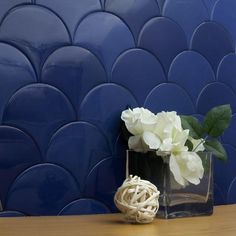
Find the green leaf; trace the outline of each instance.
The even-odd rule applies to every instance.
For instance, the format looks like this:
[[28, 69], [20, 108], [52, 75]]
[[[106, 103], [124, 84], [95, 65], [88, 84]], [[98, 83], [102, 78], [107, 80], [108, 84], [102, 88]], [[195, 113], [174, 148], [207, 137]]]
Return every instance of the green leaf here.
[[203, 128], [202, 126], [196, 118], [192, 116], [180, 116], [181, 118], [181, 122], [183, 129], [189, 129], [190, 133], [189, 134], [192, 138], [197, 139], [198, 139], [202, 138], [203, 132]]
[[204, 127], [204, 131], [209, 135], [216, 138], [216, 137], [220, 136], [229, 125], [232, 116], [232, 112], [230, 106], [231, 105], [221, 105], [210, 110], [206, 115], [203, 126]]
[[224, 148], [221, 143], [217, 140], [215, 139], [211, 139], [213, 140], [208, 140], [204, 143], [204, 147], [205, 147], [207, 151], [212, 152], [218, 159], [223, 160], [227, 160], [227, 154]]
[[192, 151], [193, 149], [193, 145], [191, 141], [189, 140], [187, 140], [185, 144], [185, 146], [187, 146], [189, 151]]

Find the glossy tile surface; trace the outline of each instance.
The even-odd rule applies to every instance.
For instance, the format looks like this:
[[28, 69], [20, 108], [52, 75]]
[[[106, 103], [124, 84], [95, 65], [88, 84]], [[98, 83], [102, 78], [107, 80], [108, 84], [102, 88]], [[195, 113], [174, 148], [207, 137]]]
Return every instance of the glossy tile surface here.
[[59, 215], [78, 215], [97, 214], [103, 214], [110, 213], [110, 211], [107, 207], [107, 206], [100, 202], [92, 199], [79, 199], [69, 204], [63, 208]]
[[123, 110], [129, 107], [144, 106], [155, 112], [166, 110], [174, 110], [183, 114], [193, 114], [202, 120], [203, 115], [213, 106], [230, 103], [234, 113], [231, 125], [221, 138], [229, 156], [227, 164], [215, 160], [215, 204], [236, 203], [236, 180], [235, 169], [236, 143], [235, 139], [236, 123], [236, 56], [235, 52], [236, 32], [235, 24], [236, 12], [236, 4], [234, 0], [75, 0], [8, 0], [0, 2], [0, 192], [0, 198], [3, 208], [0, 217], [28, 215], [57, 215], [103, 213], [116, 211], [113, 201], [113, 195], [125, 177], [125, 152], [126, 146], [122, 140], [120, 115]]

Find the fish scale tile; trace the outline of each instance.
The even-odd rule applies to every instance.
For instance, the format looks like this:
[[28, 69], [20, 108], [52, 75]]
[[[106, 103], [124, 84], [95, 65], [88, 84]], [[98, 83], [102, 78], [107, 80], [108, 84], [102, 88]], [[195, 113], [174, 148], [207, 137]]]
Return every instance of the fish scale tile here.
[[183, 29], [186, 35], [188, 42], [191, 40], [191, 37], [194, 31], [198, 25], [205, 21], [209, 20], [210, 16], [209, 15], [206, 7], [203, 2], [199, 1], [179, 0], [166, 0], [164, 5], [162, 14], [165, 16], [170, 18], [176, 21]]
[[192, 114], [201, 118], [213, 106], [228, 103], [232, 106], [234, 115], [230, 127], [221, 138], [229, 156], [228, 164], [222, 165], [219, 161], [215, 161], [215, 204], [236, 203], [236, 176], [234, 171], [236, 150], [235, 135], [236, 90], [235, 51], [236, 32], [235, 27], [236, 5], [234, 0], [135, 0], [9, 0], [0, 2], [0, 165], [0, 198], [3, 211], [0, 212], [0, 217], [31, 215], [56, 215], [105, 213], [117, 211], [112, 201], [114, 192], [124, 179], [125, 173], [125, 146], [120, 133], [120, 112], [128, 107], [144, 106], [155, 112], [163, 110], [175, 110], [183, 114]]

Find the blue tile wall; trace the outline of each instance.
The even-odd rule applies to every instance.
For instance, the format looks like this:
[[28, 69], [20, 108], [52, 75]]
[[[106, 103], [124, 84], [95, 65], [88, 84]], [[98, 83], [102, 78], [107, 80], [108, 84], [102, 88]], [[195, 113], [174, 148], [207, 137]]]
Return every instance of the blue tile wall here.
[[116, 211], [113, 201], [114, 192], [124, 179], [125, 171], [125, 145], [122, 141], [120, 115], [122, 111], [128, 107], [144, 106], [155, 112], [163, 110], [175, 110], [183, 114], [193, 114], [200, 119], [213, 106], [230, 102], [234, 114], [231, 126], [221, 138], [229, 156], [228, 162], [215, 161], [215, 204], [236, 203], [236, 138], [236, 56], [235, 52], [236, 34], [236, 0], [72, 0], [9, 0], [0, 2], [0, 189], [0, 198], [3, 209], [0, 213], [0, 217], [30, 215], [57, 215], [103, 213]]

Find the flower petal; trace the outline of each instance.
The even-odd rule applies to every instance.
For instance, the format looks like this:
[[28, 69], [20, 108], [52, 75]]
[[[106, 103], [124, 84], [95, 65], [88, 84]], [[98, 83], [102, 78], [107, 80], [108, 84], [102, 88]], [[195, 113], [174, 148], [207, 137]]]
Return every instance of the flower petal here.
[[155, 114], [150, 111], [147, 109], [140, 107], [142, 108], [137, 107], [132, 110], [130, 109], [128, 109], [122, 112], [121, 117], [121, 118], [125, 123], [127, 129], [131, 134], [136, 135], [140, 135], [144, 132], [147, 131], [153, 132], [151, 131], [154, 130], [157, 123]]
[[142, 136], [144, 142], [148, 145], [150, 149], [155, 149], [155, 150], [159, 148], [161, 143], [160, 139], [154, 134], [151, 132], [144, 132]]
[[135, 135], [137, 136], [131, 136], [128, 141], [128, 143], [129, 149], [133, 150], [137, 152], [147, 152], [149, 150], [148, 146], [144, 143], [141, 136], [139, 135]]
[[203, 167], [201, 158], [194, 152], [183, 152], [179, 154], [177, 158], [177, 161], [180, 167], [180, 171], [183, 178], [189, 182], [193, 184], [197, 185], [200, 183], [200, 179], [202, 179], [204, 173], [204, 169]]
[[167, 138], [165, 139], [164, 139], [160, 147], [160, 150], [164, 152], [170, 152], [171, 151], [173, 147], [172, 143], [172, 139], [171, 138]]
[[187, 164], [189, 170], [191, 170], [188, 175], [184, 176], [185, 179], [191, 183], [195, 184], [196, 185], [200, 183], [200, 179], [202, 179], [203, 178], [204, 170], [202, 163], [202, 161], [200, 157], [195, 152], [191, 152], [191, 158]]
[[177, 183], [178, 183], [183, 186], [185, 186], [185, 181], [181, 174], [181, 171], [176, 159], [176, 157], [172, 154], [171, 153], [170, 159], [169, 166], [172, 173]]

